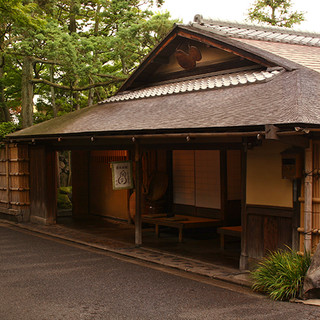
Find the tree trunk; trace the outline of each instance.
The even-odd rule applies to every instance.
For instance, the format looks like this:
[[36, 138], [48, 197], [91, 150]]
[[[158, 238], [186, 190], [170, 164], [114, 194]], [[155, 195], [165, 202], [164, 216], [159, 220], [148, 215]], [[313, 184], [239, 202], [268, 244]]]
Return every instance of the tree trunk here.
[[[96, 8], [95, 15], [94, 34], [96, 36], [98, 36], [99, 32], [100, 16], [101, 5], [98, 3]], [[87, 105], [89, 106], [93, 105], [94, 97], [94, 88], [93, 88], [89, 90], [88, 97], [88, 101]], [[94, 83], [93, 79], [89, 76], [90, 85]], [[97, 57], [95, 53], [94, 62], [94, 64], [97, 60]]]
[[[55, 97], [55, 90], [53, 86], [50, 87], [51, 94], [51, 98], [53, 113], [54, 118], [57, 117], [57, 111]], [[52, 64], [50, 67], [50, 80], [53, 84], [54, 80], [54, 67]]]
[[32, 57], [24, 57], [23, 61], [22, 72], [22, 80], [21, 105], [22, 123], [22, 127], [25, 128], [32, 126], [33, 122], [33, 85], [32, 81], [33, 73], [33, 61]]
[[[94, 89], [90, 89], [88, 95], [88, 101], [87, 105], [88, 107], [93, 105], [94, 93]], [[93, 83], [91, 79], [90, 80], [90, 84]]]
[[[4, 92], [4, 87], [1, 81], [0, 82], [0, 107], [3, 114], [3, 115], [2, 119], [7, 122], [11, 120], [11, 117], [7, 106], [5, 101]], [[3, 54], [0, 57], [0, 79], [2, 79], [4, 74], [4, 63], [5, 63]]]
[[77, 28], [76, 19], [76, 12], [77, 10], [75, 1], [73, 0], [70, 5], [70, 11], [69, 20], [70, 18], [69, 24], [69, 28], [70, 34], [75, 33]]

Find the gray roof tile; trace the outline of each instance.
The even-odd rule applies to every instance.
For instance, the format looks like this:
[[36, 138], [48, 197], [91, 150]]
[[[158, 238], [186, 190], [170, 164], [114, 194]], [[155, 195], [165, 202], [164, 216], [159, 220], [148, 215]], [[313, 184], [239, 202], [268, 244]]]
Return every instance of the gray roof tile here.
[[318, 72], [320, 72], [320, 34], [296, 31], [288, 28], [265, 27], [235, 23], [231, 23], [220, 21], [208, 20], [201, 18], [203, 17], [195, 16], [195, 22], [191, 26], [201, 30], [239, 41], [273, 54]]
[[[117, 133], [124, 134], [166, 131], [172, 132], [205, 129], [247, 127], [268, 124], [320, 124], [320, 74], [302, 69], [289, 72], [281, 72], [276, 76], [272, 76], [271, 81], [259, 82], [258, 78], [266, 75], [270, 76], [270, 72], [258, 73], [239, 74], [231, 79], [236, 83], [243, 81], [247, 84], [249, 77], [253, 84], [243, 86], [231, 84], [227, 87], [223, 85], [223, 77], [212, 79], [200, 79], [199, 84], [206, 82], [215, 88], [220, 85], [220, 89], [212, 90], [195, 91], [151, 97], [147, 99], [135, 99], [110, 102], [82, 109], [58, 118], [53, 119], [12, 134], [10, 137], [29, 137], [76, 134], [94, 134], [113, 135]], [[226, 81], [232, 81], [229, 77]]]
[[262, 82], [272, 78], [281, 72], [280, 70], [276, 70], [272, 71], [251, 71], [234, 73], [222, 75], [211, 76], [190, 80], [180, 81], [173, 83], [163, 84], [151, 87], [125, 92], [109, 98], [101, 103], [139, 99], [173, 94], [218, 88], [248, 84], [256, 82]]
[[[304, 32], [294, 30], [286, 28], [272, 27], [265, 27], [247, 24], [233, 23], [216, 20], [204, 19], [200, 16], [198, 14], [195, 18], [195, 22], [191, 26], [200, 27], [212, 32], [216, 32], [222, 35], [229, 37], [250, 39], [268, 41], [280, 42], [294, 44], [299, 44], [316, 46], [320, 46], [320, 34]], [[304, 40], [308, 38], [308, 42]]]

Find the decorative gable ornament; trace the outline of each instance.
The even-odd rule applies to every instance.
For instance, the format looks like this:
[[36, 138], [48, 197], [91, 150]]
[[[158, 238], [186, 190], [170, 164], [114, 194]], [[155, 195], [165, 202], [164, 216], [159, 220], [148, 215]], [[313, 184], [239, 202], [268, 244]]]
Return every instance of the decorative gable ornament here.
[[201, 60], [202, 56], [200, 50], [195, 46], [190, 46], [189, 44], [188, 48], [188, 52], [185, 52], [185, 51], [181, 49], [177, 49], [175, 53], [175, 58], [176, 56], [177, 61], [181, 67], [187, 70], [191, 70], [195, 68], [196, 66], [196, 62]]

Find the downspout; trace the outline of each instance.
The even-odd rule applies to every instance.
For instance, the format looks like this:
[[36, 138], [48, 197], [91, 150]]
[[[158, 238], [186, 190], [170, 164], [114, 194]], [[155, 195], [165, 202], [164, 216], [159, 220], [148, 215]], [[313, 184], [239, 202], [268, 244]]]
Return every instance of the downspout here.
[[309, 141], [309, 147], [305, 149], [305, 168], [304, 191], [304, 196], [305, 200], [304, 205], [304, 248], [305, 252], [311, 252], [312, 244], [311, 238], [312, 222], [312, 182], [313, 162], [313, 158], [312, 160], [313, 155], [312, 140]]

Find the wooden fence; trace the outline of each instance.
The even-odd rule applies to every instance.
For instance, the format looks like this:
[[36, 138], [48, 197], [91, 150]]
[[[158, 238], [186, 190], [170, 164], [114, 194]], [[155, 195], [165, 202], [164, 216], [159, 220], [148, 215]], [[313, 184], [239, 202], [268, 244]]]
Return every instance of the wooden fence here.
[[28, 221], [30, 213], [30, 204], [29, 195], [30, 191], [29, 186], [29, 167], [28, 146], [26, 145], [7, 144], [0, 149], [0, 215], [4, 215], [11, 220], [16, 221]]

